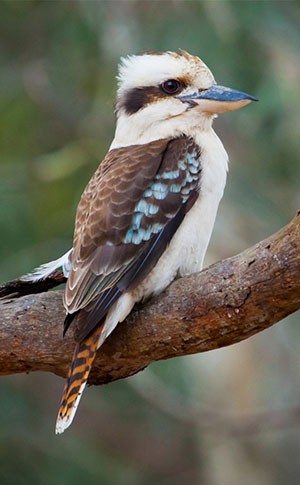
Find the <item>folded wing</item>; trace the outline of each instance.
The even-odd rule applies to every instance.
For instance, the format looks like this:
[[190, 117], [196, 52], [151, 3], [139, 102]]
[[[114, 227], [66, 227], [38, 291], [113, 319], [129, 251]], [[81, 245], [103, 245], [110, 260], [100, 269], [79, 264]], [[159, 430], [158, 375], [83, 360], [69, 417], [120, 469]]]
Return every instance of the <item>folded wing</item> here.
[[147, 275], [155, 265], [174, 235], [185, 215], [193, 205], [198, 195], [201, 175], [200, 149], [191, 138], [183, 136], [174, 139], [161, 139], [148, 144], [121, 148], [110, 151], [94, 175], [83, 194], [77, 210], [73, 250], [70, 258], [72, 267], [67, 283], [65, 294], [65, 305], [68, 312], [65, 323], [65, 332], [76, 315], [77, 319], [76, 341], [81, 342], [97, 327], [112, 305], [122, 293], [135, 288]]

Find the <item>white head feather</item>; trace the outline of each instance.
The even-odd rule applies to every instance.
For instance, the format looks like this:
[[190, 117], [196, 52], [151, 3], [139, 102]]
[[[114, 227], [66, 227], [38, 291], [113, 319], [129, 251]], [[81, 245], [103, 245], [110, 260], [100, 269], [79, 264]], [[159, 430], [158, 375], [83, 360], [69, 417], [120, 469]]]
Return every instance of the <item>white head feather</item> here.
[[188, 104], [183, 103], [176, 97], [169, 96], [153, 99], [136, 112], [127, 112], [126, 107], [126, 98], [130, 95], [146, 89], [157, 88], [164, 82], [171, 79], [177, 79], [184, 80], [186, 86], [182, 94], [188, 94], [200, 89], [207, 89], [215, 83], [214, 77], [202, 60], [181, 50], [179, 54], [173, 52], [157, 53], [146, 53], [142, 55], [134, 55], [121, 59], [118, 76], [118, 86], [116, 106], [117, 119], [116, 134], [110, 149], [133, 144], [142, 144], [159, 138], [177, 136], [183, 133], [189, 135], [191, 129], [203, 126], [203, 130], [211, 127], [213, 117], [195, 110], [190, 110]]
[[201, 84], [204, 89], [210, 86], [214, 80], [212, 73], [200, 58], [191, 55], [186, 52], [181, 50], [179, 54], [173, 52], [155, 53], [148, 53], [141, 55], [131, 55], [121, 59], [117, 78], [119, 87], [118, 92], [118, 97], [130, 89], [151, 86], [156, 86], [169, 79], [180, 78], [184, 78], [187, 76], [191, 79], [201, 78]]

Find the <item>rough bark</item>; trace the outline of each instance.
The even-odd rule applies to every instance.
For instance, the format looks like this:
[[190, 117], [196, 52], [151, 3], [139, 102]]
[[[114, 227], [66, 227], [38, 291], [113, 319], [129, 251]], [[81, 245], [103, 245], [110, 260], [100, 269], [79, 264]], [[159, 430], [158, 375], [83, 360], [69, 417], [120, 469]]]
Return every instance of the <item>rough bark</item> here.
[[[218, 262], [200, 273], [175, 281], [163, 294], [136, 308], [126, 320], [113, 333], [98, 353], [89, 380], [90, 384], [101, 384], [132, 375], [155, 361], [215, 349], [238, 342], [269, 327], [300, 308], [300, 218], [299, 214], [289, 224], [270, 237], [234, 257]], [[62, 282], [61, 275], [56, 275], [41, 287], [23, 283], [18, 280], [1, 286], [0, 293], [3, 297], [0, 306], [0, 375], [22, 372], [43, 371], [53, 372], [61, 376], [66, 376], [74, 345], [71, 333], [62, 339], [62, 324], [64, 317], [61, 291], [36, 294], [27, 294], [43, 290]], [[13, 293], [14, 299], [6, 295]], [[27, 296], [16, 297], [25, 293]]]

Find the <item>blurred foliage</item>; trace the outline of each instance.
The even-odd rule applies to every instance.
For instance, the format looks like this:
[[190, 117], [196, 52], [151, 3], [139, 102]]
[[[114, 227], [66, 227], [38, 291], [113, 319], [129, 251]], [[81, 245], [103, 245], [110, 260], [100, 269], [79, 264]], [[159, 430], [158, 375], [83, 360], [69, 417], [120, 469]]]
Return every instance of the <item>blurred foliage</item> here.
[[[273, 232], [288, 221], [299, 207], [300, 153], [299, 133], [300, 71], [300, 10], [298, 1], [141, 1], [135, 0], [88, 1], [2, 0], [0, 7], [0, 145], [1, 151], [0, 176], [1, 280], [11, 279], [46, 261], [59, 256], [70, 247], [76, 206], [83, 188], [110, 145], [114, 130], [113, 101], [117, 63], [120, 56], [149, 49], [176, 50], [181, 47], [203, 58], [220, 83], [246, 91], [258, 97], [261, 101], [238, 112], [227, 114], [216, 121], [215, 127], [230, 155], [231, 171], [206, 263], [236, 253]], [[244, 343], [221, 351], [158, 363], [137, 377], [103, 387], [87, 390], [72, 428], [60, 438], [53, 435], [54, 422], [63, 382], [50, 374], [2, 378], [0, 409], [0, 482], [4, 484], [159, 484], [170, 485], [187, 483], [232, 485], [249, 484], [298, 484], [300, 472], [300, 411], [287, 426], [261, 421], [261, 425], [244, 427], [250, 414], [292, 409], [300, 403], [300, 378], [299, 337], [294, 318]], [[192, 409], [199, 409], [199, 417], [191, 419]], [[147, 388], [147, 380], [155, 375], [154, 385]], [[222, 427], [217, 418], [220, 414], [228, 424]]]

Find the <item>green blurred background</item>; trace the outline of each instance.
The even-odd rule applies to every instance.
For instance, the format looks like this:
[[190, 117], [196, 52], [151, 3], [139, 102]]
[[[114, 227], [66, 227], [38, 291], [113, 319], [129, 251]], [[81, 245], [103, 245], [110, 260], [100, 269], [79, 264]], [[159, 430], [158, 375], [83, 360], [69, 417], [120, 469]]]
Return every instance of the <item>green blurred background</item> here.
[[[231, 166], [226, 190], [205, 264], [235, 254], [272, 233], [290, 220], [299, 207], [300, 155], [299, 131], [300, 73], [300, 2], [280, 1], [48, 1], [1, 1], [0, 5], [0, 208], [0, 277], [2, 282], [29, 271], [36, 266], [59, 256], [70, 247], [76, 206], [83, 188], [110, 145], [114, 131], [113, 104], [117, 63], [120, 56], [149, 49], [176, 50], [180, 47], [200, 56], [212, 70], [218, 82], [253, 94], [261, 100], [240, 111], [225, 115], [215, 122], [215, 127], [230, 156]], [[62, 436], [54, 437], [54, 423], [64, 380], [48, 373], [2, 377], [0, 407], [0, 484], [142, 484], [261, 485], [298, 484], [300, 475], [300, 342], [297, 315], [251, 339], [224, 350], [158, 363], [133, 378], [86, 391], [73, 426]]]

